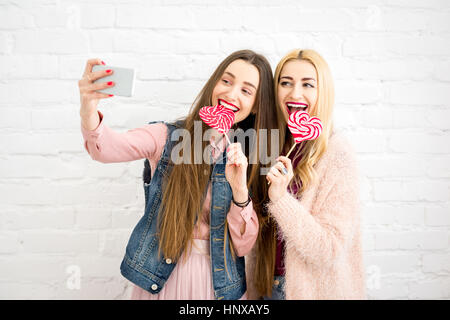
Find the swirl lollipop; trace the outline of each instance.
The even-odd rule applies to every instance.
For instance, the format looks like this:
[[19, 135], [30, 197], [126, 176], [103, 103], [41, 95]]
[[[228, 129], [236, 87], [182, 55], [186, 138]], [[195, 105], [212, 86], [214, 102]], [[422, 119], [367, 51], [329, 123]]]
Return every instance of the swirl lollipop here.
[[311, 117], [306, 111], [296, 111], [290, 114], [288, 122], [288, 127], [292, 134], [295, 142], [286, 156], [288, 158], [296, 144], [306, 140], [313, 140], [319, 137], [322, 131], [323, 127], [321, 122], [319, 118], [315, 117]]
[[[291, 113], [288, 120], [288, 127], [292, 134], [295, 142], [285, 157], [288, 157], [296, 145], [296, 144], [306, 140], [313, 140], [320, 136], [323, 128], [322, 124], [319, 118], [315, 117], [310, 117], [306, 111], [296, 111]], [[287, 174], [287, 169], [283, 166], [283, 174]], [[268, 181], [269, 186], [271, 181]]]
[[227, 108], [222, 105], [215, 106], [208, 106], [202, 107], [199, 111], [199, 116], [206, 124], [220, 132], [224, 134], [228, 141], [231, 145], [231, 143], [227, 135], [227, 133], [234, 123], [235, 119], [235, 116], [233, 111]]

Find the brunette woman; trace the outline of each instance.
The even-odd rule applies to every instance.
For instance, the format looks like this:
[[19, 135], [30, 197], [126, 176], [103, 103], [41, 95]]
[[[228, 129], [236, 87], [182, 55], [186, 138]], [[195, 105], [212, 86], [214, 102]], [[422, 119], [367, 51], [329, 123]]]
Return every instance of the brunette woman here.
[[[188, 115], [180, 121], [169, 123], [153, 123], [122, 133], [115, 132], [107, 126], [97, 107], [99, 100], [110, 96], [95, 91], [111, 86], [115, 83], [93, 84], [94, 80], [110, 75], [114, 70], [92, 72], [92, 66], [103, 62], [97, 59], [88, 61], [84, 75], [80, 82], [82, 131], [86, 149], [93, 159], [105, 163], [145, 159], [146, 169], [144, 173], [145, 212], [131, 234], [121, 266], [121, 274], [135, 285], [132, 294], [132, 299], [246, 299], [246, 286], [244, 257], [252, 248], [257, 238], [259, 226], [257, 214], [267, 199], [267, 186], [264, 175], [260, 175], [261, 167], [258, 154], [250, 154], [239, 142], [228, 145], [222, 135], [214, 131], [209, 141], [201, 141], [200, 156], [196, 146], [196, 128], [201, 128], [200, 139], [208, 128], [199, 118], [200, 107], [221, 104], [235, 113], [235, 125], [232, 129], [255, 130], [278, 128], [273, 92], [273, 79], [270, 65], [264, 57], [248, 50], [232, 53], [216, 69], [199, 94]], [[255, 156], [258, 160], [249, 164], [248, 156]], [[212, 161], [202, 161], [204, 155]], [[176, 137], [184, 136], [180, 143]]]

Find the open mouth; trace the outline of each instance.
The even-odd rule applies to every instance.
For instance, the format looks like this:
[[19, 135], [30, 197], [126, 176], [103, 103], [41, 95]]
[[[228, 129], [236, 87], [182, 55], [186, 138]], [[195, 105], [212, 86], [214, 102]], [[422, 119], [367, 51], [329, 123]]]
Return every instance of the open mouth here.
[[218, 101], [219, 104], [224, 106], [226, 108], [231, 110], [235, 113], [239, 111], [241, 109], [236, 106], [232, 104], [227, 102], [227, 101], [220, 99]]
[[296, 111], [306, 111], [306, 110], [308, 107], [308, 105], [304, 103], [292, 102], [287, 102], [286, 105], [287, 110], [289, 114]]

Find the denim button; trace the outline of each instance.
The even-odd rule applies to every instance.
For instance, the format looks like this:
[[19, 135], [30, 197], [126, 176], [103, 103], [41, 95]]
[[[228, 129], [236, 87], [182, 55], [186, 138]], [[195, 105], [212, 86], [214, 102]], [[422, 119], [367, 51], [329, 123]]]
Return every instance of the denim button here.
[[275, 286], [278, 286], [279, 284], [279, 280], [275, 280], [274, 283]]
[[153, 284], [151, 287], [152, 290], [155, 290], [159, 287], [155, 284]]
[[173, 261], [169, 258], [166, 259], [166, 264], [171, 264], [172, 262]]

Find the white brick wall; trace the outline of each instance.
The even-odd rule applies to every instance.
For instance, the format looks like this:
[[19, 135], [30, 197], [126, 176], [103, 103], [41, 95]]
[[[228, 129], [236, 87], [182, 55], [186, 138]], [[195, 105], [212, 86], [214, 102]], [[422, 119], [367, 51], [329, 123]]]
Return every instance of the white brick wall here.
[[[143, 197], [140, 178], [142, 161], [107, 165], [92, 161], [84, 149], [79, 126], [79, 98], [77, 84], [88, 58], [99, 57], [110, 64], [137, 68], [136, 95], [130, 99], [117, 97], [100, 104], [107, 123], [118, 131], [140, 126], [151, 120], [170, 120], [185, 114], [204, 82], [222, 59], [234, 50], [248, 48], [264, 53], [274, 66], [280, 57], [295, 47], [316, 49], [328, 60], [335, 78], [337, 103], [335, 114], [337, 125], [345, 131], [357, 150], [361, 169], [361, 188], [364, 249], [369, 299], [450, 299], [450, 2], [445, 0], [339, 0], [313, 1], [225, 0], [220, 2], [197, 0], [91, 0], [87, 1], [45, 0], [36, 1], [2, 0], [0, 4], [0, 298], [51, 299], [127, 299], [131, 286], [119, 273], [119, 267], [130, 232], [142, 213]], [[79, 289], [75, 284], [78, 274], [81, 280]]]

